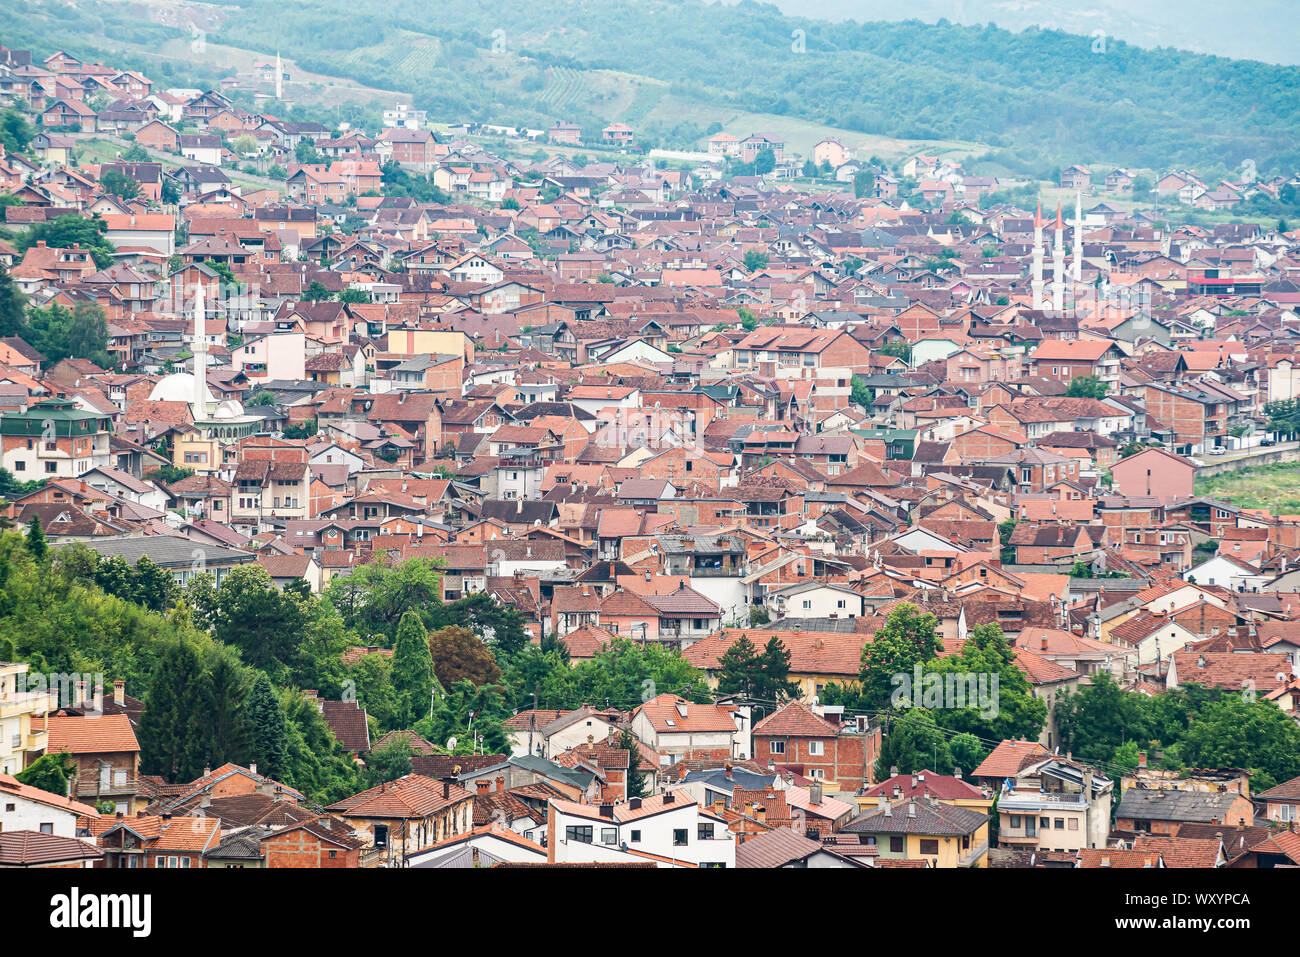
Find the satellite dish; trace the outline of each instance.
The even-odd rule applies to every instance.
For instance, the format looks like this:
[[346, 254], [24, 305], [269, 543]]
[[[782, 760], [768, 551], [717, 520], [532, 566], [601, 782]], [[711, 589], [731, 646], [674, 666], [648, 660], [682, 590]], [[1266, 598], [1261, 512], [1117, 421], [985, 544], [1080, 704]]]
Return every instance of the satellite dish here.
[[458, 739], [454, 736], [448, 738], [446, 746], [449, 751], [454, 751], [458, 743]]

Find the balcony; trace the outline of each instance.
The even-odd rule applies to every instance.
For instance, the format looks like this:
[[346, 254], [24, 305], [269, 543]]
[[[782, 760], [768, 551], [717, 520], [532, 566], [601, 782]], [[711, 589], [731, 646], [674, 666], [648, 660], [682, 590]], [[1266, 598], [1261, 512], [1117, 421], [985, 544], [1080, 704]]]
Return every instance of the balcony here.
[[1021, 792], [1003, 792], [998, 801], [998, 810], [1004, 812], [1037, 810], [1054, 808], [1059, 809], [1074, 809], [1083, 810], [1088, 807], [1088, 801], [1080, 794], [1025, 791]]
[[133, 774], [115, 774], [108, 781], [101, 777], [78, 778], [75, 787], [75, 795], [79, 798], [106, 798], [132, 796], [139, 792], [139, 779]]
[[987, 853], [989, 842], [985, 841], [975, 846], [965, 853], [960, 855], [958, 859], [958, 866], [963, 868], [972, 867]]

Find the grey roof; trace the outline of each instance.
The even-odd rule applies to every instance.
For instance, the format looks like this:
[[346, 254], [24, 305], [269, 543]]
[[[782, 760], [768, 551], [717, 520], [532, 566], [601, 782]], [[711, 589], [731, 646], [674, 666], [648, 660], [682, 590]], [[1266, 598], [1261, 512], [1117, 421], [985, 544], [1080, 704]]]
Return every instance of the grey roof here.
[[1203, 823], [1224, 822], [1224, 817], [1233, 803], [1239, 796], [1236, 792], [1202, 792], [1129, 788], [1124, 793], [1115, 813], [1117, 818]]
[[532, 755], [524, 755], [509, 758], [508, 763], [551, 779], [563, 781], [585, 790], [595, 776], [595, 774], [573, 768], [567, 768], [540, 757]]
[[988, 815], [971, 809], [921, 800], [899, 802], [870, 810], [852, 819], [843, 826], [842, 831], [860, 833], [907, 834], [963, 836], [972, 833], [990, 819]]
[[153, 535], [127, 538], [110, 537], [86, 540], [82, 542], [103, 557], [120, 556], [133, 565], [142, 557], [147, 555], [156, 564], [168, 568], [191, 565], [197, 562], [220, 565], [249, 563], [256, 559], [252, 552], [201, 542], [183, 536]]
[[819, 852], [841, 858], [842, 866], [859, 867], [867, 866], [840, 854], [833, 848], [799, 834], [789, 827], [780, 827], [749, 838], [736, 847], [736, 868], [777, 868], [787, 866], [797, 861], [801, 861]]
[[734, 787], [739, 786], [748, 791], [757, 791], [771, 787], [776, 779], [776, 774], [760, 774], [734, 767], [729, 772], [724, 768], [714, 768], [689, 771], [682, 780], [685, 783], [702, 782], [707, 788], [730, 795], [734, 794]]

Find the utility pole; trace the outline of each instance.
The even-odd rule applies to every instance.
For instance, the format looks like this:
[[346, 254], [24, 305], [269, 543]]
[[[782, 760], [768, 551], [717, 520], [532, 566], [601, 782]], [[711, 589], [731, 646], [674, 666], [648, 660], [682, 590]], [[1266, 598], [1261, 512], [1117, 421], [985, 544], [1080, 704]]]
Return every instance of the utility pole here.
[[530, 715], [529, 740], [529, 745], [528, 752], [530, 756], [533, 754], [533, 734], [535, 729], [540, 683], [536, 682], [533, 695], [533, 708]]

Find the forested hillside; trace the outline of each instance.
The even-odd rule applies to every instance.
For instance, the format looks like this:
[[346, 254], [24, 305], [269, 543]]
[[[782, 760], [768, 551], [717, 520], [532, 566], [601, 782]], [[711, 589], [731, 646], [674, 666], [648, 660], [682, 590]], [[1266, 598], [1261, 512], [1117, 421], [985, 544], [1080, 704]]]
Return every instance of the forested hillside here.
[[0, 13], [0, 29], [43, 50], [65, 44], [69, 35], [188, 34], [189, 17], [202, 15], [208, 41], [273, 54], [278, 49], [306, 69], [408, 92], [438, 119], [540, 124], [562, 117], [588, 123], [622, 119], [667, 145], [699, 144], [708, 130], [735, 110], [789, 116], [869, 134], [985, 143], [1056, 163], [1110, 162], [1143, 167], [1191, 166], [1236, 169], [1249, 158], [1263, 174], [1295, 168], [1300, 157], [1300, 69], [1107, 42], [1101, 51], [1089, 37], [1035, 29], [1016, 34], [998, 28], [904, 23], [835, 23], [788, 17], [772, 6], [746, 2], [734, 6], [659, 0], [538, 0], [524, 4], [494, 0], [357, 0], [345, 4], [284, 0], [244, 0], [189, 7], [102, 2], [72, 6], [21, 1]]

